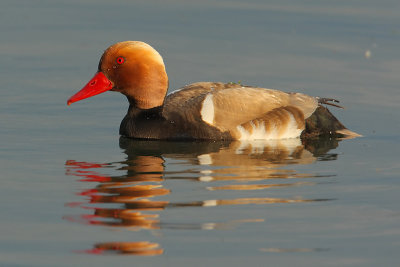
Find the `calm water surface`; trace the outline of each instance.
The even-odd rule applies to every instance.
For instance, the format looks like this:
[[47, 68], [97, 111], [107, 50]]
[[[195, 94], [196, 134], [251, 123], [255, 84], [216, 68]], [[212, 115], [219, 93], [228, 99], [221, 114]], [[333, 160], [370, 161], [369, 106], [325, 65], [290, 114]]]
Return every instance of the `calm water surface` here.
[[[1, 4], [1, 55], [0, 139], [1, 179], [0, 266], [244, 266], [397, 266], [400, 262], [400, 196], [400, 125], [400, 54], [397, 47], [400, 42], [400, 3], [396, 1], [309, 1], [302, 3], [295, 1], [100, 1], [6, 1]], [[146, 142], [118, 137], [118, 126], [129, 105], [122, 95], [107, 93], [66, 107], [66, 100], [86, 83], [96, 70], [100, 54], [110, 44], [123, 40], [140, 40], [150, 43], [163, 54], [170, 80], [170, 91], [191, 82], [202, 81], [235, 82], [340, 99], [346, 110], [331, 109], [344, 124], [365, 137], [351, 140], [317, 140], [310, 142], [291, 140], [271, 142]]]

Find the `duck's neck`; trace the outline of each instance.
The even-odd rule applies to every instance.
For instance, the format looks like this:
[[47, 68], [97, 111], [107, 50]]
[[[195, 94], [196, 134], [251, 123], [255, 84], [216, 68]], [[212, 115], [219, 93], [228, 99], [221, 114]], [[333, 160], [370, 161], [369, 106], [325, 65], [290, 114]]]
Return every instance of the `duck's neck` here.
[[145, 64], [138, 66], [137, 74], [138, 73], [142, 74], [139, 76], [127, 76], [126, 80], [127, 80], [126, 84], [121, 88], [125, 88], [121, 92], [126, 95], [130, 104], [135, 106], [141, 109], [151, 109], [158, 106], [162, 106], [168, 89], [168, 77], [165, 70], [164, 65], [150, 66], [150, 67]]
[[134, 102], [130, 101], [130, 105], [128, 111], [126, 115], [122, 121], [120, 127], [120, 135], [137, 138], [144, 138], [157, 139], [160, 131], [160, 125], [164, 119], [162, 113], [162, 105], [158, 106], [148, 109], [142, 109], [138, 107]]
[[126, 115], [128, 117], [132, 120], [139, 120], [143, 119], [147, 120], [152, 119], [158, 119], [162, 117], [162, 105], [154, 107], [147, 109], [142, 109], [138, 107], [135, 103], [136, 102], [129, 101], [129, 107], [128, 111]]

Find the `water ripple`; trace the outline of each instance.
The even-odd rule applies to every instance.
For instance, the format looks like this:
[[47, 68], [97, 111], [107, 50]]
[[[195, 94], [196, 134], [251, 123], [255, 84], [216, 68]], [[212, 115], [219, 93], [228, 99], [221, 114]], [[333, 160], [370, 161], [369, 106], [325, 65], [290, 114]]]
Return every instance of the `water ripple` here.
[[[304, 173], [297, 170], [296, 166], [311, 164], [319, 161], [336, 159], [337, 155], [326, 153], [337, 145], [337, 140], [323, 140], [310, 144], [302, 143], [299, 139], [268, 142], [263, 141], [251, 142], [173, 142], [129, 140], [121, 137], [120, 146], [127, 159], [119, 162], [102, 163], [78, 160], [67, 160], [65, 166], [67, 176], [78, 177], [77, 181], [85, 184], [87, 188], [75, 193], [84, 201], [72, 201], [66, 205], [73, 208], [79, 208], [84, 214], [65, 215], [64, 220], [89, 225], [100, 225], [108, 227], [120, 227], [128, 229], [143, 229], [212, 230], [233, 229], [243, 224], [264, 222], [264, 218], [233, 219], [221, 222], [210, 221], [202, 222], [170, 222], [163, 220], [160, 212], [169, 209], [197, 207], [214, 207], [219, 206], [292, 204], [335, 200], [331, 198], [310, 198], [298, 195], [297, 191], [289, 188], [299, 188], [307, 186], [314, 186], [319, 183], [316, 179], [329, 178], [335, 174]], [[86, 253], [97, 254], [111, 253], [141, 255], [158, 255], [164, 252], [160, 244], [147, 241], [95, 243], [92, 249], [77, 251]], [[282, 197], [260, 195], [257, 191], [269, 193], [272, 189], [277, 194], [283, 190]], [[267, 252], [286, 252], [286, 249], [260, 249]], [[292, 251], [305, 251], [303, 248]], [[194, 191], [188, 197], [188, 191]], [[169, 185], [174, 188], [165, 188]], [[106, 175], [110, 173], [119, 175]]]

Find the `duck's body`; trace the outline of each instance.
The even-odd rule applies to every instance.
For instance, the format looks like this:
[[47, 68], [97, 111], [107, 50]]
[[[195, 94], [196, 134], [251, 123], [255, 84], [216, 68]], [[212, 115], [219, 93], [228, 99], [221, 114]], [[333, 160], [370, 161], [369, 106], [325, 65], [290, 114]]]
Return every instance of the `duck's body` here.
[[189, 85], [166, 96], [168, 85], [168, 79], [163, 61], [157, 51], [145, 43], [133, 41], [114, 44], [105, 51], [100, 61], [98, 72], [84, 88], [68, 100], [68, 104], [109, 90], [118, 91], [126, 95], [130, 104], [128, 112], [120, 125], [120, 134], [131, 138], [152, 139], [195, 139], [226, 140], [281, 139], [314, 136], [324, 134], [337, 134], [355, 137], [357, 134], [348, 130], [326, 109], [319, 106], [320, 102], [318, 98], [299, 93], [287, 93], [276, 90], [245, 86], [239, 84], [202, 82]]

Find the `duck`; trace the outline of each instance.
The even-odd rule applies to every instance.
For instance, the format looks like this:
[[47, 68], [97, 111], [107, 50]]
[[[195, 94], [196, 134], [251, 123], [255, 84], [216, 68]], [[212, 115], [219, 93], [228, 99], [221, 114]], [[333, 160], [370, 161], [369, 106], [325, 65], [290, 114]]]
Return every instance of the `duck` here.
[[124, 137], [151, 140], [272, 140], [280, 139], [297, 138], [309, 139], [324, 136], [338, 136], [344, 138], [351, 138], [362, 136], [349, 130], [327, 109], [327, 105], [340, 107], [337, 100], [310, 96], [302, 93], [285, 92], [278, 90], [243, 85], [239, 83], [207, 82], [199, 82], [187, 85], [167, 95], [169, 82], [162, 56], [149, 44], [139, 41], [124, 41], [113, 44], [105, 50], [100, 59], [97, 71], [92, 79], [79, 91], [68, 99], [67, 105], [109, 91], [119, 92], [126, 96], [129, 103], [129, 108], [120, 125], [119, 134]]

